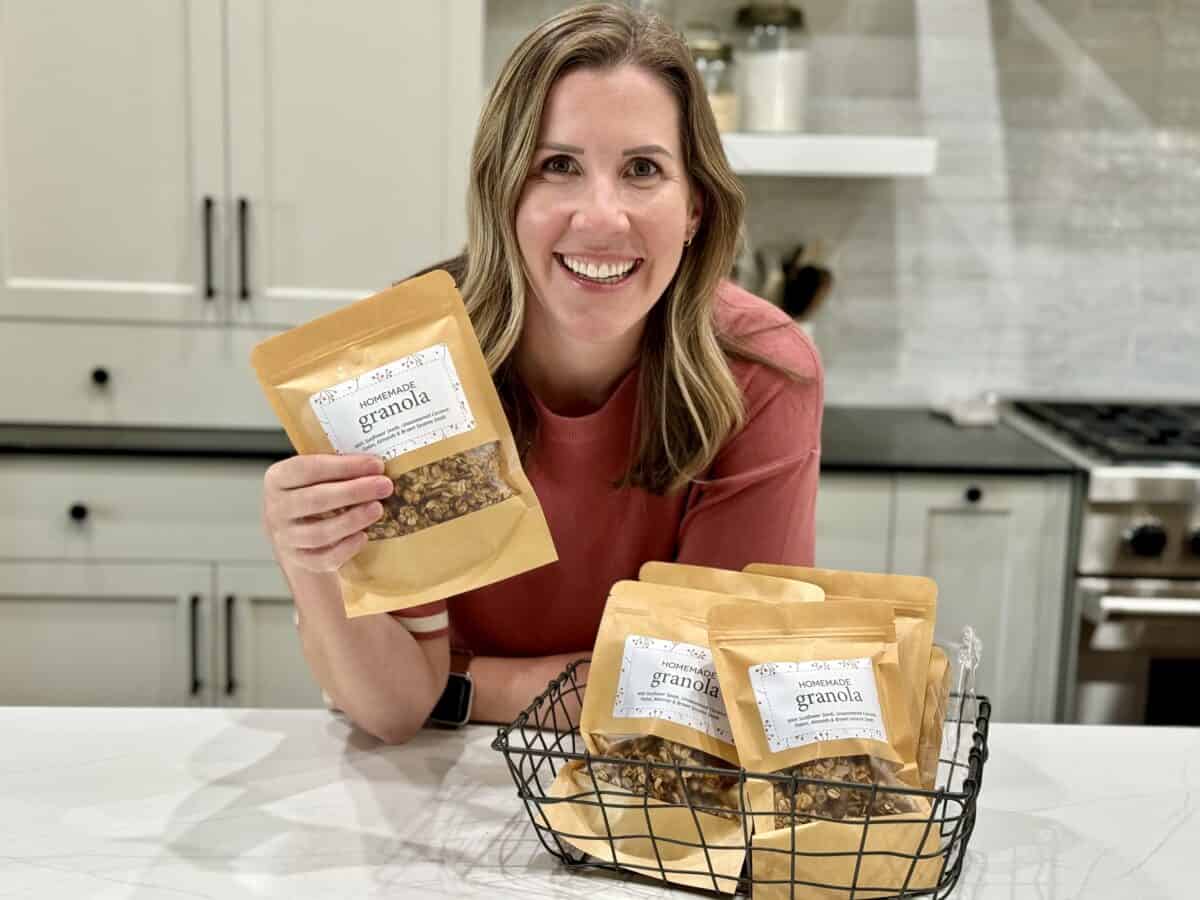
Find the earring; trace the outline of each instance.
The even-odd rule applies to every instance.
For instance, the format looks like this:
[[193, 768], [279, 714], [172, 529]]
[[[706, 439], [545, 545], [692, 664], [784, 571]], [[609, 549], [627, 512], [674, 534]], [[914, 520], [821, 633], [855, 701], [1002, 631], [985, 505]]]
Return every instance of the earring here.
[[684, 242], [684, 248], [689, 247], [692, 241], [693, 237], [694, 236], [690, 235], [689, 236]]

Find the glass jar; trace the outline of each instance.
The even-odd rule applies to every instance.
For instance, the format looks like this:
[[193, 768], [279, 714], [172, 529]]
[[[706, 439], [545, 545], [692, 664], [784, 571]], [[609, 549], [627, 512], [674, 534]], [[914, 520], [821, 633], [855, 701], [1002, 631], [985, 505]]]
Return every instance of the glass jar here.
[[685, 29], [685, 35], [695, 63], [705, 87], [709, 102], [719, 131], [732, 132], [738, 130], [738, 102], [732, 44], [722, 40], [715, 26], [692, 24]]
[[739, 46], [735, 55], [741, 127], [744, 131], [779, 132], [804, 130], [806, 102], [809, 49], [804, 17], [801, 10], [787, 3], [752, 3], [739, 9], [736, 20], [739, 32]]

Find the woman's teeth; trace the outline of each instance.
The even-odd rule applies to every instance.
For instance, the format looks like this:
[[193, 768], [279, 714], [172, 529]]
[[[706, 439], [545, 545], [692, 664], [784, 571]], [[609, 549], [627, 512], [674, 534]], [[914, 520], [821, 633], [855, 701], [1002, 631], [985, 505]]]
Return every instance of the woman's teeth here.
[[619, 263], [607, 263], [595, 264], [576, 258], [558, 256], [565, 267], [578, 276], [594, 281], [603, 282], [616, 282], [621, 280], [631, 273], [637, 264], [637, 259]]

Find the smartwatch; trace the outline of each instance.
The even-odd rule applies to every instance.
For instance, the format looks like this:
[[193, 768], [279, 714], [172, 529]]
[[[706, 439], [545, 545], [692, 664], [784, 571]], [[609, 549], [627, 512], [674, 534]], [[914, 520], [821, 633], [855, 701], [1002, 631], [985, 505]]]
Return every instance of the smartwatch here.
[[473, 683], [468, 670], [472, 655], [470, 651], [453, 650], [451, 654], [450, 671], [445, 689], [430, 714], [426, 724], [449, 728], [459, 728], [469, 723], [473, 698]]

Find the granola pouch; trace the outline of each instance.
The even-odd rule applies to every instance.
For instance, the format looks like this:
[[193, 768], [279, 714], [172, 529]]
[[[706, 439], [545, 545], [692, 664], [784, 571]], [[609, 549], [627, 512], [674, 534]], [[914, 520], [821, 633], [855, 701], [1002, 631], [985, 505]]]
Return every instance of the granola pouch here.
[[892, 604], [895, 622], [900, 666], [905, 686], [908, 691], [913, 734], [919, 735], [923, 726], [927, 678], [935, 631], [938, 590], [936, 582], [924, 576], [900, 575], [806, 567], [751, 564], [744, 569], [748, 573], [794, 579], [821, 587], [827, 600], [866, 599], [884, 600]]
[[709, 612], [709, 638], [742, 764], [749, 773], [776, 773], [789, 778], [751, 777], [746, 790], [755, 825], [751, 851], [755, 898], [843, 898], [850, 895], [866, 897], [893, 896], [901, 885], [928, 887], [936, 882], [940, 869], [937, 829], [929, 827], [931, 806], [910, 787], [916, 773], [916, 737], [912, 729], [910, 696], [900, 668], [893, 606], [885, 601], [847, 599], [817, 604], [761, 605], [752, 618], [736, 607], [718, 606]]
[[367, 529], [368, 544], [338, 571], [348, 617], [408, 608], [459, 594], [554, 561], [557, 557], [542, 509], [521, 465], [508, 422], [462, 300], [449, 273], [438, 270], [413, 279], [259, 343], [250, 358], [269, 402], [298, 453], [368, 453], [382, 457], [394, 487], [382, 518]]
[[564, 802], [542, 806], [552, 827], [578, 849], [651, 877], [663, 877], [676, 884], [731, 893], [736, 889], [746, 850], [738, 757], [707, 640], [706, 614], [714, 606], [738, 601], [726, 594], [637, 581], [620, 581], [612, 586], [594, 647], [580, 721], [580, 731], [591, 758], [562, 768], [549, 794]]

